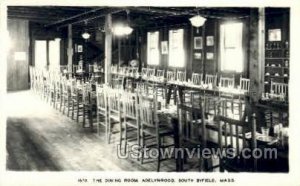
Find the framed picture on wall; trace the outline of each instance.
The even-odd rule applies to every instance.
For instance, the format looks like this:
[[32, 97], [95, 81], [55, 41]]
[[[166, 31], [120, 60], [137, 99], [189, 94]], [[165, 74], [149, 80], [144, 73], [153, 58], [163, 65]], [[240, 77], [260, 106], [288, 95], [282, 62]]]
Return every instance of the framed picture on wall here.
[[206, 41], [206, 45], [209, 46], [214, 46], [214, 36], [207, 36]]
[[194, 37], [194, 49], [203, 49], [203, 41], [202, 37]]
[[194, 53], [194, 59], [201, 59], [202, 54], [198, 52], [196, 53]]
[[209, 60], [215, 59], [214, 58], [214, 53], [210, 52], [209, 51], [206, 55], [206, 59]]
[[271, 41], [281, 41], [281, 29], [272, 29], [268, 30], [268, 40]]
[[82, 45], [78, 45], [77, 48], [77, 52], [79, 53], [83, 52], [83, 46]]
[[162, 41], [161, 44], [161, 54], [168, 54], [168, 41]]

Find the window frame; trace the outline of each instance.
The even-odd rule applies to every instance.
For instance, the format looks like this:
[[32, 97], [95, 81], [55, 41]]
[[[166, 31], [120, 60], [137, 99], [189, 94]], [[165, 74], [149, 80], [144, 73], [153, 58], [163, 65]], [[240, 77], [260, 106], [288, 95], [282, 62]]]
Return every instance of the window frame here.
[[[34, 61], [34, 65], [35, 67], [43, 69], [48, 68], [48, 59], [47, 55], [48, 51], [48, 41], [46, 40], [41, 39], [37, 39], [35, 40], [34, 41], [34, 57], [33, 55]], [[44, 52], [46, 53], [42, 54], [40, 53], [42, 50], [41, 46], [38, 46], [38, 43], [43, 43], [43, 45], [45, 44], [45, 48], [44, 47], [44, 46], [42, 47], [46, 50]], [[37, 59], [38, 56], [36, 55], [43, 56], [45, 64], [42, 64], [40, 59]]]
[[[148, 31], [147, 34], [147, 66], [151, 66], [156, 67], [161, 65], [161, 61], [160, 48], [160, 32], [156, 30], [157, 31]], [[149, 63], [150, 59], [149, 61], [150, 47], [151, 49], [150, 44], [149, 38], [150, 39], [148, 34], [150, 34], [151, 33], [156, 33], [158, 34], [157, 39], [158, 37], [157, 41], [157, 45], [156, 43], [157, 49], [156, 47], [158, 54], [158, 60], [157, 64]]]
[[[247, 59], [247, 51], [246, 53], [247, 42], [246, 38], [248, 33], [246, 28], [247, 26], [245, 22], [245, 20], [232, 20], [230, 21], [223, 21], [219, 23], [219, 28], [218, 26], [219, 32], [218, 36], [219, 35], [218, 49], [219, 53], [218, 62], [218, 71], [225, 74], [229, 74], [232, 73], [237, 74], [241, 74], [246, 75], [248, 66]], [[243, 71], [239, 72], [235, 70], [222, 70], [222, 42], [221, 31], [222, 33], [221, 27], [222, 25], [227, 24], [233, 24], [235, 23], [241, 23], [242, 25], [242, 39], [241, 43], [242, 61], [242, 70]]]
[[[186, 37], [186, 29], [184, 28], [170, 28], [168, 31], [169, 50], [168, 58], [168, 62], [167, 67], [169, 69], [186, 69], [187, 63], [186, 45], [185, 41]], [[171, 43], [172, 45], [171, 36], [171, 32], [177, 30], [182, 30], [182, 45], [183, 59], [182, 59], [183, 61], [182, 66], [170, 66], [171, 56], [171, 47], [172, 49]]]

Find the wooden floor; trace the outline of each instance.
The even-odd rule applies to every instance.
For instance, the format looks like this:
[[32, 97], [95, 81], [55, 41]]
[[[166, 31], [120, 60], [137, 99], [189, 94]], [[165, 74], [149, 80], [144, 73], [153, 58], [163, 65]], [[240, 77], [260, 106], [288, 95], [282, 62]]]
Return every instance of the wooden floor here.
[[[106, 144], [102, 135], [98, 136], [95, 131], [91, 133], [90, 129], [83, 129], [80, 124], [64, 115], [60, 112], [56, 110], [47, 103], [43, 101], [36, 95], [30, 91], [21, 91], [23, 92], [8, 93], [8, 101], [10, 104], [7, 111], [8, 115], [7, 122], [7, 170], [34, 171], [91, 171], [156, 171], [156, 163], [152, 161], [142, 164], [133, 159], [119, 159], [117, 156], [117, 143]], [[161, 171], [175, 171], [175, 160], [171, 159], [162, 163], [161, 167]]]

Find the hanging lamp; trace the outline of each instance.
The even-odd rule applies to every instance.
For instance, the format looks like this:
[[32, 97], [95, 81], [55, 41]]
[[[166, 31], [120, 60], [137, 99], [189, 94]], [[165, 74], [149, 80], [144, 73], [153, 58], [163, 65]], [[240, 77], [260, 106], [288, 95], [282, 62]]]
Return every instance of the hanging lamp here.
[[87, 29], [87, 21], [85, 21], [85, 30], [83, 34], [82, 32], [82, 36], [81, 34], [82, 38], [84, 38], [86, 40], [90, 38], [91, 35], [88, 33], [86, 27]]
[[197, 28], [197, 34], [199, 31], [199, 27], [203, 26], [204, 22], [205, 24], [206, 18], [203, 17], [199, 15], [199, 11], [197, 11], [198, 13], [198, 15], [194, 16], [189, 19], [192, 25], [193, 26]]

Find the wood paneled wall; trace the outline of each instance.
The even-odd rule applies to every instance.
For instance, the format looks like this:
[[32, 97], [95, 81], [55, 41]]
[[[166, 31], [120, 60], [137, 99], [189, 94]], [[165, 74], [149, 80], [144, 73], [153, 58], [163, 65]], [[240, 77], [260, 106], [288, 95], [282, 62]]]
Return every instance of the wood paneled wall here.
[[[28, 21], [24, 20], [12, 19], [8, 19], [7, 25], [10, 37], [10, 44], [11, 46], [7, 58], [7, 91], [25, 90], [29, 88], [29, 31], [29, 26]], [[18, 58], [18, 55], [21, 55], [21, 58]], [[22, 56], [24, 53], [24, 59]]]
[[[231, 20], [223, 20], [211, 18], [205, 22], [203, 26], [197, 29], [189, 24], [184, 24], [174, 27], [170, 26], [166, 26], [161, 28], [147, 28], [143, 30], [141, 46], [142, 46], [141, 55], [142, 66], [147, 66], [147, 32], [152, 31], [159, 31], [160, 35], [159, 40], [161, 46], [161, 41], [169, 41], [168, 34], [170, 29], [183, 28], [185, 29], [185, 38], [184, 43], [187, 56], [187, 63], [186, 65], [187, 77], [190, 78], [192, 72], [202, 73], [207, 74], [221, 74], [224, 76], [232, 76], [233, 72], [220, 72], [220, 61], [219, 50], [220, 37], [220, 24], [228, 22], [234, 22]], [[257, 37], [251, 37], [250, 31], [250, 22], [249, 18], [242, 18], [234, 21], [238, 21], [244, 23], [243, 35], [244, 35], [243, 41], [244, 53], [245, 57], [244, 64], [244, 71], [242, 74], [238, 73], [235, 73], [236, 81], [238, 81], [241, 74], [244, 77], [249, 77], [250, 68], [249, 64], [250, 58], [250, 47], [249, 43], [253, 40], [257, 41]], [[157, 68], [168, 69], [168, 54], [164, 55], [160, 54], [160, 64]], [[202, 49], [194, 49], [194, 37], [202, 37], [203, 47]], [[214, 42], [213, 46], [207, 46], [207, 37], [212, 35]], [[194, 55], [196, 53], [201, 53], [201, 59], [196, 59]], [[213, 59], [207, 59], [207, 53], [213, 53]], [[253, 32], [257, 32], [257, 27], [253, 28]]]
[[[219, 22], [215, 19], [208, 19], [204, 26], [200, 27], [198, 30], [189, 24], [178, 25], [174, 27], [175, 26], [166, 26], [162, 28], [151, 28], [143, 30], [142, 41], [141, 45], [142, 47], [141, 54], [142, 66], [147, 66], [147, 31], [159, 31], [160, 34], [159, 39], [159, 46], [161, 46], [161, 41], [168, 41], [169, 45], [169, 30], [182, 28], [185, 30], [184, 41], [184, 46], [186, 54], [186, 65], [185, 69], [187, 72], [187, 77], [190, 78], [192, 72], [205, 73], [213, 74], [217, 73], [218, 67], [218, 35], [219, 31], [218, 27]], [[168, 69], [168, 54], [160, 54], [160, 65], [156, 68]], [[194, 37], [202, 37], [203, 45], [203, 49], [194, 49]], [[214, 46], [206, 46], [206, 36], [213, 36], [214, 40]], [[214, 53], [214, 59], [206, 59], [206, 52]], [[194, 54], [197, 53], [201, 53], [201, 59], [195, 59]]]

